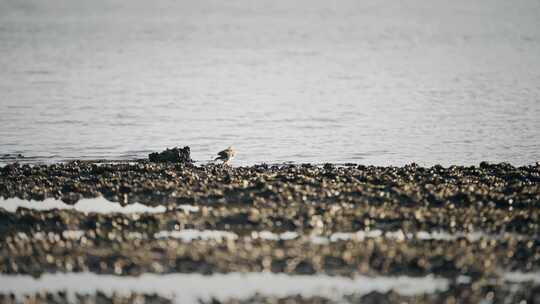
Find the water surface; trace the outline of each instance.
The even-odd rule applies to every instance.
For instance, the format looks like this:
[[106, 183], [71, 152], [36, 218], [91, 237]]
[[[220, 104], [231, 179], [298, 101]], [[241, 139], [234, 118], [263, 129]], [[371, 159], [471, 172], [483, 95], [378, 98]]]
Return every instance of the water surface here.
[[239, 151], [236, 164], [295, 162], [351, 162], [383, 165], [416, 162], [424, 165], [475, 164], [483, 160], [530, 164], [540, 159], [540, 2], [532, 0], [513, 2], [499, 0], [457, 1], [369, 1], [343, 0], [332, 2], [319, 0], [279, 1], [152, 1], [16, 1], [0, 0], [0, 155], [8, 154], [0, 162], [10, 162], [13, 155], [22, 154], [31, 162], [54, 161], [76, 158], [134, 159], [168, 146], [190, 145], [196, 160], [206, 162], [216, 152], [233, 143]]

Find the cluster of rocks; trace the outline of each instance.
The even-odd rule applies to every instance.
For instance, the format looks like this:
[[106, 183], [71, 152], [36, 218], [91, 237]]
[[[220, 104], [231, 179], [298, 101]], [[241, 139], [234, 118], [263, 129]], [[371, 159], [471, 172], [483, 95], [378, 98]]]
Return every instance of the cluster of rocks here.
[[178, 147], [175, 147], [171, 149], [167, 149], [161, 152], [155, 152], [149, 154], [148, 158], [150, 162], [165, 162], [178, 163], [189, 164], [193, 163], [190, 153], [190, 146], [186, 146], [182, 148]]
[[[436, 294], [447, 299], [452, 296], [459, 302], [487, 296], [490, 290], [473, 288], [475, 283], [497, 279], [502, 271], [540, 271], [540, 164], [520, 167], [483, 163], [479, 166], [421, 167], [413, 164], [402, 167], [380, 167], [356, 165], [260, 165], [234, 168], [212, 165], [196, 166], [186, 161], [156, 162], [144, 160], [126, 163], [99, 163], [78, 161], [51, 165], [8, 165], [0, 169], [0, 197], [40, 200], [55, 197], [73, 205], [80, 199], [101, 196], [124, 205], [137, 202], [151, 206], [166, 206], [167, 212], [140, 214], [85, 214], [72, 210], [39, 211], [21, 208], [12, 213], [0, 208], [0, 272], [39, 275], [44, 272], [83, 271], [121, 275], [137, 275], [143, 273], [193, 272], [204, 273], [269, 271], [296, 274], [325, 274], [351, 276], [356, 274], [421, 276], [432, 274], [454, 279], [463, 274], [474, 281], [465, 287], [462, 295]], [[154, 235], [161, 231], [185, 230], [223, 230], [238, 235], [233, 239], [198, 239], [188, 242], [170, 237], [158, 238]], [[340, 238], [326, 243], [313, 242], [313, 236], [329, 238], [333, 234], [380, 230], [383, 234], [359, 239]], [[291, 239], [264, 239], [253, 236], [262, 231], [274, 233], [294, 232], [298, 237]], [[460, 237], [436, 239], [411, 237], [420, 232], [442, 232]], [[409, 301], [392, 294], [373, 295], [369, 297], [394, 302]], [[63, 231], [78, 231], [81, 235], [74, 238], [63, 235]], [[426, 298], [417, 302], [439, 302], [437, 298]], [[479, 233], [480, 237], [473, 239], [465, 237], [469, 233]], [[187, 204], [195, 208], [188, 212], [179, 207]], [[386, 237], [384, 233], [397, 233], [403, 237]], [[523, 297], [537, 295], [529, 288]], [[289, 301], [302, 304], [303, 299], [295, 298]], [[361, 301], [371, 301], [363, 296]]]
[[[490, 233], [515, 232], [537, 236], [540, 231], [540, 165], [516, 168], [506, 164], [491, 165], [483, 164], [479, 167], [436, 167], [427, 168], [411, 165], [403, 167], [326, 166], [299, 165], [226, 168], [212, 165], [199, 166], [165, 163], [151, 163], [143, 161], [135, 163], [103, 164], [80, 162], [49, 165], [9, 165], [0, 169], [0, 196], [5, 198], [16, 197], [35, 200], [57, 198], [75, 204], [78, 199], [102, 196], [110, 200], [126, 204], [137, 202], [152, 206], [163, 205], [173, 209], [180, 204], [190, 204], [205, 207], [209, 222], [205, 228], [220, 229], [230, 227], [273, 230], [309, 230], [317, 228], [327, 231], [352, 231], [370, 229], [417, 231], [442, 229], [450, 231], [469, 231], [482, 230]], [[198, 219], [190, 218], [185, 220], [196, 227]]]
[[144, 273], [191, 273], [196, 272], [206, 274], [236, 272], [256, 272], [265, 271], [294, 274], [323, 274], [352, 276], [356, 274], [379, 275], [404, 275], [421, 276], [430, 274], [452, 278], [462, 275], [478, 278], [496, 277], [502, 271], [538, 271], [540, 267], [540, 243], [536, 240], [510, 240], [490, 241], [482, 240], [474, 242], [462, 239], [452, 241], [418, 240], [396, 240], [380, 237], [361, 240], [344, 240], [321, 244], [311, 242], [305, 238], [286, 240], [269, 240], [247, 237], [237, 239], [195, 240], [188, 242], [172, 238], [156, 238], [152, 235], [143, 234], [135, 236], [117, 229], [110, 232], [102, 231], [100, 227], [88, 230], [80, 238], [74, 239], [58, 234], [48, 234], [39, 236], [14, 234], [4, 237], [0, 251], [0, 271], [4, 273], [23, 273], [38, 276], [44, 272], [70, 271], [89, 271], [102, 274], [137, 275]]

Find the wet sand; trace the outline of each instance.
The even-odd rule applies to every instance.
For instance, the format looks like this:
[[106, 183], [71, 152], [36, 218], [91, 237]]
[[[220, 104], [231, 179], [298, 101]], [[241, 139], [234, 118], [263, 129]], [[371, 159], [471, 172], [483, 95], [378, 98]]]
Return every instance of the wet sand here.
[[[306, 165], [258, 166], [226, 168], [214, 165], [169, 164], [140, 161], [125, 163], [76, 162], [50, 165], [10, 165], [0, 168], [0, 203], [0, 272], [4, 275], [30, 275], [37, 277], [47, 273], [66, 272], [91, 272], [99, 275], [136, 276], [144, 274], [195, 273], [208, 275], [220, 273], [257, 273], [264, 272], [316, 276], [321, 274], [354, 278], [360, 275], [379, 277], [405, 276], [420, 277], [433, 276], [448, 280], [448, 290], [409, 295], [393, 292], [349, 293], [347, 301], [364, 303], [413, 301], [424, 303], [442, 302], [453, 299], [458, 302], [487, 299], [495, 303], [525, 299], [537, 296], [540, 280], [540, 164], [522, 167], [483, 163], [474, 167], [420, 167], [414, 164], [403, 167], [375, 167], [352, 164], [340, 166], [328, 164], [322, 166]], [[265, 303], [308, 302], [332, 303], [332, 297], [254, 295], [237, 299], [214, 299], [226, 303], [261, 302]], [[529, 279], [511, 281], [508, 273], [525, 273]], [[148, 303], [161, 303], [162, 298], [152, 298]], [[91, 291], [87, 297], [97, 297]]]

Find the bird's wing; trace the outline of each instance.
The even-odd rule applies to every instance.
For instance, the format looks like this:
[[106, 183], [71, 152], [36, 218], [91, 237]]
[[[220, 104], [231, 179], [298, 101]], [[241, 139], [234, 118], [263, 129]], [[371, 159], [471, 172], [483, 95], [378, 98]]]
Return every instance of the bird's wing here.
[[228, 153], [228, 152], [227, 150], [223, 150], [223, 151], [218, 152], [218, 155], [221, 157], [227, 157]]

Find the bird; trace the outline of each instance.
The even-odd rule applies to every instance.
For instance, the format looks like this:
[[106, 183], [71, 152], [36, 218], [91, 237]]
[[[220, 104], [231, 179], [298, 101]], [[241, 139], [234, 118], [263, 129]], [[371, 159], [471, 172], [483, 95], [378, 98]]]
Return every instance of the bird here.
[[222, 151], [218, 152], [218, 156], [214, 161], [220, 160], [223, 161], [223, 165], [230, 166], [230, 163], [234, 157], [235, 157], [236, 153], [235, 149], [231, 146], [228, 147], [228, 148]]

